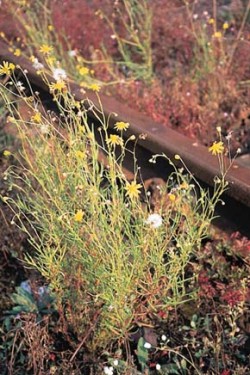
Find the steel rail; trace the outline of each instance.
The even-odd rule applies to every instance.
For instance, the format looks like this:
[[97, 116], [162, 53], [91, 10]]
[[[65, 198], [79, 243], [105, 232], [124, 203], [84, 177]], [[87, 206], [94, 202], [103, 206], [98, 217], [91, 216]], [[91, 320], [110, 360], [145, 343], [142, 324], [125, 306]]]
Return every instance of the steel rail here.
[[[220, 176], [219, 164], [217, 158], [209, 153], [207, 148], [167, 127], [155, 122], [131, 108], [111, 97], [106, 96], [100, 93], [99, 96], [101, 101], [105, 116], [109, 118], [109, 126], [112, 129], [116, 121], [122, 121], [129, 122], [130, 126], [126, 133], [126, 138], [132, 135], [139, 136], [144, 133], [147, 138], [139, 139], [137, 143], [154, 154], [164, 154], [180, 165], [180, 161], [175, 160], [174, 156], [178, 153], [187, 167], [195, 177], [213, 187], [215, 176]], [[227, 173], [228, 189], [226, 194], [246, 206], [250, 208], [250, 169], [240, 165], [236, 160], [233, 165]], [[0, 42], [0, 61], [7, 61], [11, 62], [25, 70], [31, 83], [48, 92], [48, 87], [37, 73], [35, 69], [27, 59], [21, 56], [19, 57], [14, 56], [9, 50], [7, 44]], [[100, 107], [100, 102], [96, 94], [88, 89], [84, 95], [82, 87], [73, 82], [69, 82], [70, 90], [75, 96], [76, 100], [82, 100], [88, 98], [95, 106]], [[229, 165], [229, 160], [225, 157], [225, 166]]]

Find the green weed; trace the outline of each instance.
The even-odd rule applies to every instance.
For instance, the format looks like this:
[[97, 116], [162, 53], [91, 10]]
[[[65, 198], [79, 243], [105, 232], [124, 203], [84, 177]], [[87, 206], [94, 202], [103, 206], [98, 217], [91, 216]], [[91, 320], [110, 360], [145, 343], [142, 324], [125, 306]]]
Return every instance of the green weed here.
[[[36, 269], [47, 279], [57, 299], [58, 310], [66, 309], [68, 321], [80, 339], [90, 331], [88, 346], [95, 349], [108, 347], [114, 342], [126, 340], [132, 327], [137, 324], [147, 323], [150, 316], [177, 306], [196, 296], [192, 287], [196, 275], [187, 276], [186, 272], [191, 257], [200, 246], [214, 215], [214, 209], [226, 187], [225, 174], [222, 153], [224, 149], [222, 142], [215, 142], [210, 151], [219, 156], [222, 174], [216, 181], [213, 195], [198, 186], [198, 194], [195, 186], [196, 182], [190, 174], [178, 169], [169, 161], [175, 170], [162, 190], [162, 200], [157, 212], [152, 212], [148, 200], [143, 205], [140, 199], [144, 189], [139, 172], [139, 167], [134, 156], [134, 180], [128, 181], [123, 172], [123, 161], [128, 150], [127, 144], [135, 141], [134, 135], [124, 141], [123, 136], [130, 124], [122, 122], [115, 123], [116, 133], [110, 135], [100, 100], [98, 108], [86, 98], [77, 102], [64, 80], [51, 84], [45, 74], [44, 80], [49, 86], [58, 110], [58, 115], [48, 113], [35, 93], [28, 97], [21, 91], [14, 92], [8, 84], [6, 97], [6, 86], [1, 86], [1, 92], [11, 113], [9, 121], [17, 126], [22, 147], [21, 155], [16, 155], [21, 169], [7, 172], [12, 181], [12, 188], [17, 190], [19, 197], [15, 201], [9, 197], [2, 198], [13, 210], [14, 216], [13, 220], [27, 234], [34, 249], [34, 255], [26, 255], [26, 264]], [[94, 126], [89, 119], [89, 108], [99, 121], [100, 144], [96, 143]], [[29, 119], [22, 118], [14, 102], [24, 101], [28, 107]], [[15, 87], [16, 83], [15, 75], [11, 75], [13, 65], [8, 74]], [[106, 160], [106, 167], [98, 161], [101, 154]], [[15, 98], [8, 102], [9, 93]], [[150, 161], [156, 163], [157, 155]], [[185, 164], [177, 154], [176, 159]], [[22, 184], [17, 183], [21, 178]]]

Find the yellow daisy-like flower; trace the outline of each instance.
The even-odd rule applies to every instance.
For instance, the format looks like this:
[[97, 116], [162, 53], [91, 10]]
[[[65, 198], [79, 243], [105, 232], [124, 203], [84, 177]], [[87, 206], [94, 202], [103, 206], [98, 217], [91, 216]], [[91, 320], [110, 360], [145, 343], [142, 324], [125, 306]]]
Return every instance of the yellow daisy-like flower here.
[[79, 125], [79, 128], [78, 129], [80, 134], [82, 134], [86, 133], [86, 129], [83, 125]]
[[79, 150], [78, 149], [75, 153], [76, 158], [80, 160], [83, 160], [85, 157], [85, 153]]
[[99, 92], [100, 90], [100, 86], [98, 84], [94, 83], [90, 85], [89, 84], [88, 88], [93, 91], [95, 92]]
[[75, 213], [74, 217], [74, 221], [77, 222], [82, 222], [82, 221], [84, 214], [83, 210], [80, 209]]
[[222, 141], [217, 142], [215, 141], [212, 146], [210, 146], [208, 150], [213, 154], [211, 155], [215, 155], [222, 154], [224, 150], [224, 146]]
[[12, 153], [8, 150], [4, 150], [3, 154], [5, 157], [9, 157], [11, 154]]
[[116, 122], [114, 126], [114, 128], [118, 131], [124, 131], [122, 130], [126, 131], [128, 128], [130, 124], [128, 123], [122, 122], [123, 121], [119, 122]]
[[31, 117], [31, 121], [38, 123], [40, 123], [42, 119], [40, 112], [36, 112], [36, 114]]
[[229, 26], [228, 22], [225, 22], [222, 27], [223, 27], [224, 30], [226, 30], [230, 27]]
[[51, 91], [58, 91], [60, 92], [64, 90], [65, 88], [66, 90], [66, 85], [64, 81], [58, 81], [54, 83], [53, 83], [50, 85], [49, 86]]
[[189, 188], [189, 187], [188, 183], [184, 181], [184, 182], [181, 183], [179, 187], [181, 188], [179, 189], [188, 190]]
[[56, 58], [53, 56], [48, 56], [46, 59], [46, 61], [49, 67], [50, 66], [51, 67], [52, 65], [53, 67], [56, 61]]
[[50, 24], [49, 26], [48, 24], [48, 29], [49, 31], [53, 31], [54, 30], [54, 26]]
[[218, 39], [222, 38], [222, 33], [220, 31], [216, 31], [213, 35], [213, 37]]
[[46, 44], [44, 44], [41, 46], [39, 51], [44, 54], [49, 54], [53, 51], [53, 47]]
[[30, 5], [28, 0], [18, 0], [17, 4], [18, 2], [18, 5], [23, 6], [29, 6]]
[[115, 134], [111, 134], [109, 138], [107, 139], [107, 143], [113, 146], [120, 145], [118, 146], [123, 146], [123, 139], [119, 136]]
[[90, 74], [89, 73], [89, 68], [83, 66], [79, 66], [78, 69], [80, 75], [83, 76]]
[[170, 193], [169, 192], [168, 197], [171, 202], [175, 202], [176, 200], [176, 196], [174, 194]]
[[211, 17], [208, 21], [209, 24], [214, 24], [215, 22], [216, 21], [212, 18]]
[[18, 48], [14, 50], [13, 54], [18, 57], [21, 55], [21, 50]]
[[142, 187], [142, 185], [141, 184], [137, 184], [136, 181], [132, 181], [131, 183], [127, 183], [125, 187], [126, 193], [129, 197], [130, 199], [137, 198], [138, 198], [139, 194], [140, 194], [140, 190]]
[[8, 63], [10, 62], [3, 61], [3, 63], [4, 64], [0, 65], [0, 75], [11, 75], [11, 74], [14, 70], [15, 69], [15, 65], [12, 63]]

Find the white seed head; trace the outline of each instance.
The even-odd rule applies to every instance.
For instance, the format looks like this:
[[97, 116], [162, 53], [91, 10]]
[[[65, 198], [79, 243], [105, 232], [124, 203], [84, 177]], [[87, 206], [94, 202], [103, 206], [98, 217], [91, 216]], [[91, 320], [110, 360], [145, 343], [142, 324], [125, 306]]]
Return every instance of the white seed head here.
[[162, 225], [163, 221], [162, 217], [159, 214], [155, 213], [150, 215], [149, 215], [146, 221], [145, 222], [146, 224], [155, 229], [160, 227]]
[[53, 76], [53, 78], [57, 81], [59, 81], [67, 79], [67, 75], [65, 70], [61, 68], [56, 68], [52, 70]]
[[156, 370], [159, 371], [161, 370], [161, 365], [157, 363], [156, 366]]

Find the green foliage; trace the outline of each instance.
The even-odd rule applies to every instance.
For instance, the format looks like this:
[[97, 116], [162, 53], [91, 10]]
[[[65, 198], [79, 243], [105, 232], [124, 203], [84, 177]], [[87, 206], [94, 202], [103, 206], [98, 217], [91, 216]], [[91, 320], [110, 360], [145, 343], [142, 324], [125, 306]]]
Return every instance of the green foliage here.
[[[87, 345], [92, 349], [108, 347], [116, 339], [123, 343], [134, 324], [139, 321], [147, 322], [149, 316], [179, 305], [195, 297], [194, 283], [195, 275], [187, 277], [186, 272], [191, 257], [199, 247], [213, 218], [215, 206], [226, 186], [224, 170], [216, 183], [214, 193], [210, 194], [198, 185], [198, 194], [194, 183], [198, 184], [186, 168], [187, 174], [180, 170], [169, 160], [175, 171], [162, 189], [157, 215], [162, 219], [159, 226], [153, 227], [148, 220], [153, 213], [147, 198], [143, 205], [139, 198], [144, 188], [139, 176], [139, 171], [134, 152], [129, 151], [127, 145], [137, 138], [133, 136], [124, 141], [122, 136], [129, 123], [117, 123], [115, 134], [109, 134], [107, 121], [104, 116], [101, 104], [97, 107], [86, 98], [79, 102], [74, 97], [66, 85], [50, 84], [44, 74], [44, 80], [49, 86], [60, 114], [56, 119], [42, 107], [37, 95], [32, 93], [32, 100], [19, 93], [19, 100], [24, 100], [29, 107], [30, 119], [24, 120], [11, 102], [6, 101], [12, 114], [11, 121], [18, 127], [23, 149], [19, 158], [20, 172], [17, 168], [8, 174], [19, 199], [3, 198], [15, 214], [14, 220], [27, 234], [35, 250], [34, 254], [25, 256], [27, 264], [36, 269], [47, 279], [57, 298], [57, 305], [62, 311], [65, 305], [67, 318], [80, 339], [90, 329], [94, 331]], [[13, 298], [22, 306], [15, 310], [38, 311], [46, 306], [38, 306], [31, 297], [20, 291]], [[134, 181], [128, 181], [122, 169], [124, 158], [129, 153], [134, 158]], [[101, 143], [96, 143], [94, 127], [88, 120], [89, 107], [100, 123], [98, 130]], [[144, 367], [147, 356], [140, 343], [138, 350]], [[100, 163], [100, 157], [105, 160], [106, 167]], [[178, 154], [176, 158], [185, 166]], [[17, 82], [12, 76], [13, 86]], [[151, 161], [156, 162], [157, 154]]]
[[49, 314], [54, 311], [52, 307], [54, 303], [54, 297], [51, 296], [48, 291], [45, 290], [44, 292], [39, 294], [36, 299], [32, 292], [29, 292], [21, 287], [16, 287], [16, 293], [13, 293], [11, 297], [14, 307], [7, 313], [11, 315], [16, 315], [22, 313], [34, 313], [40, 316], [45, 314]]
[[143, 0], [139, 2], [134, 0], [122, 0], [122, 5], [117, 7], [116, 11], [118, 18], [121, 22], [120, 28], [124, 29], [124, 36], [112, 20], [110, 20], [109, 16], [101, 13], [101, 17], [105, 18], [112, 30], [113, 36], [117, 42], [119, 52], [122, 60], [117, 62], [123, 69], [127, 69], [127, 74], [132, 76], [135, 79], [141, 79], [149, 82], [152, 78], [153, 73], [152, 60], [151, 34], [152, 30], [152, 12], [148, 0]]
[[141, 370], [144, 372], [145, 369], [148, 368], [147, 362], [148, 362], [149, 357], [148, 353], [148, 349], [143, 345], [145, 345], [145, 341], [143, 337], [141, 337], [138, 342], [137, 347], [137, 358], [141, 367]]

